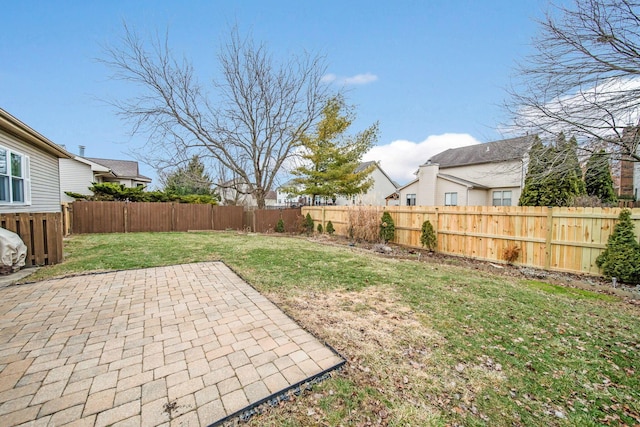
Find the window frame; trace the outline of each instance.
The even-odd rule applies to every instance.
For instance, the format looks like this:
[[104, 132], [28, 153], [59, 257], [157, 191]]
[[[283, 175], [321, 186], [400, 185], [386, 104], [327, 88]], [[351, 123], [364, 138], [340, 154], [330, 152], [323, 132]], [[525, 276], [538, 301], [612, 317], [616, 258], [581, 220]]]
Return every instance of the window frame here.
[[[407, 193], [406, 196], [405, 200], [406, 202], [406, 206], [416, 206], [416, 202], [417, 196], [416, 198], [416, 193]], [[413, 203], [410, 203], [410, 201], [413, 201]]]
[[[492, 206], [511, 206], [511, 205], [513, 198], [513, 194], [512, 190], [496, 190], [492, 191]], [[500, 198], [496, 198], [496, 193], [500, 193]], [[505, 199], [505, 193], [509, 193], [509, 197]], [[509, 200], [509, 204], [505, 204], [505, 200]], [[499, 201], [500, 204], [496, 204], [496, 200], [500, 200]]]
[[[445, 192], [445, 196], [444, 205], [447, 206], [458, 206], [457, 199], [458, 192]], [[449, 197], [449, 203], [447, 200]]]
[[[5, 206], [27, 206], [31, 205], [31, 189], [30, 166], [30, 157], [22, 152], [13, 149], [5, 146], [0, 145], [0, 152], [4, 151], [5, 157], [5, 173], [0, 172], [0, 184], [6, 194], [6, 200], [0, 200], [0, 205]], [[14, 186], [17, 183], [22, 183], [21, 188], [22, 200], [15, 201]], [[20, 159], [20, 174], [15, 174], [13, 161], [14, 157]], [[0, 188], [0, 195], [2, 191]]]

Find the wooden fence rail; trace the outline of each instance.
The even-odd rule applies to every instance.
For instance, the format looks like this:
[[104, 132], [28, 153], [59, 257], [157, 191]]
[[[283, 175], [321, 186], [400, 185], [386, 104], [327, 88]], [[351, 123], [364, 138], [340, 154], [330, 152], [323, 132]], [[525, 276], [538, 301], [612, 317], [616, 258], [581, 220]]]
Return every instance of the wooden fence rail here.
[[[360, 209], [375, 209], [379, 218], [386, 209], [394, 220], [396, 230], [394, 243], [420, 248], [421, 224], [428, 219], [436, 231], [438, 252], [497, 262], [504, 262], [506, 249], [517, 247], [520, 252], [515, 264], [543, 269], [577, 273], [600, 274], [595, 260], [605, 247], [621, 209], [617, 208], [569, 208], [468, 206], [448, 207], [401, 206], [397, 207], [304, 207], [301, 214], [309, 213], [316, 223], [320, 222], [326, 229], [326, 222], [331, 221], [338, 235], [348, 236], [349, 215]], [[636, 235], [640, 235], [640, 209], [632, 209], [632, 218], [635, 224]]]
[[19, 235], [27, 247], [27, 255], [25, 261], [25, 266], [36, 266], [57, 264], [63, 260], [63, 252], [62, 217], [60, 213], [5, 213], [0, 215], [0, 226]]

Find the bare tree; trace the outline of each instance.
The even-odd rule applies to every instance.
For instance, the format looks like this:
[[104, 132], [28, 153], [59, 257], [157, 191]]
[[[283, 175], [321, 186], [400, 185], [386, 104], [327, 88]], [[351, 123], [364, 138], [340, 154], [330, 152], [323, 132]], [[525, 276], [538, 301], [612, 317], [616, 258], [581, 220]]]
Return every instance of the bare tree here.
[[575, 0], [571, 7], [555, 6], [540, 23], [541, 31], [534, 43], [537, 52], [519, 65], [518, 74], [521, 81], [511, 89], [511, 99], [506, 107], [512, 114], [514, 128], [540, 134], [544, 138], [551, 135], [555, 138], [561, 133], [578, 138], [585, 155], [605, 148], [613, 159], [630, 159], [640, 161], [638, 150], [638, 128], [640, 116], [640, 2], [631, 0]]
[[220, 67], [220, 80], [214, 80], [210, 93], [199, 84], [193, 67], [189, 61], [176, 59], [169, 48], [167, 35], [145, 42], [133, 31], [125, 25], [121, 46], [106, 48], [106, 56], [101, 61], [113, 69], [113, 77], [138, 85], [142, 92], [127, 100], [114, 102], [119, 114], [131, 124], [133, 134], [145, 134], [149, 138], [143, 150], [144, 160], [162, 170], [197, 155], [203, 159], [207, 158], [230, 172], [249, 194], [254, 197], [259, 207], [264, 207], [266, 194], [272, 188], [284, 161], [291, 156], [301, 137], [317, 119], [329, 95], [328, 88], [321, 79], [326, 70], [322, 57], [305, 54], [292, 56], [284, 62], [277, 62], [263, 45], [257, 45], [249, 38], [241, 38], [236, 29], [231, 30], [229, 40], [222, 48], [217, 57]]

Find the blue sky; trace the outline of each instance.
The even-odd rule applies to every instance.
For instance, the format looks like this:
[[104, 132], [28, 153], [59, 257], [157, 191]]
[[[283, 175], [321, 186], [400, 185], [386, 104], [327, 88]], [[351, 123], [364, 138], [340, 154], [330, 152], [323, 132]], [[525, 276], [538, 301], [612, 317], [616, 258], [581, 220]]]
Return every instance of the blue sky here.
[[[103, 45], [116, 45], [123, 32], [123, 21], [142, 34], [168, 31], [173, 52], [191, 59], [203, 81], [218, 74], [215, 58], [219, 45], [226, 40], [229, 26], [236, 23], [243, 34], [251, 33], [254, 40], [264, 42], [276, 56], [309, 51], [325, 55], [334, 84], [345, 85], [348, 102], [355, 105], [358, 118], [351, 129], [356, 132], [379, 120], [381, 133], [378, 145], [365, 160], [380, 160], [383, 168], [402, 184], [410, 180], [412, 172], [432, 155], [450, 147], [502, 139], [499, 128], [507, 119], [502, 106], [516, 62], [532, 52], [531, 42], [537, 31], [536, 21], [548, 7], [546, 0], [536, 0], [308, 1], [35, 1], [24, 0], [3, 3], [3, 23], [0, 33], [0, 107], [73, 153], [83, 144], [89, 157], [130, 158], [130, 151], [144, 142], [143, 137], [130, 137], [128, 127], [103, 100], [131, 95], [137, 88], [109, 79], [109, 70], [95, 59], [104, 56]], [[142, 164], [142, 172], [155, 178], [153, 170]]]

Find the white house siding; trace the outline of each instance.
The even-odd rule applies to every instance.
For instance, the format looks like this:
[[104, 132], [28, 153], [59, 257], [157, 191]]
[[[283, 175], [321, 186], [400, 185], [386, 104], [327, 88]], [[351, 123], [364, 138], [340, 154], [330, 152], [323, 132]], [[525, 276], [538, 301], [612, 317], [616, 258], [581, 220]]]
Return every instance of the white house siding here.
[[400, 194], [399, 199], [399, 206], [407, 206], [407, 194], [415, 194], [417, 198], [416, 205], [425, 205], [420, 199], [419, 188], [419, 182], [417, 180], [403, 187], [399, 191]]
[[392, 181], [376, 166], [371, 173], [369, 177], [373, 179], [373, 184], [366, 193], [354, 196], [353, 198], [348, 198], [340, 196], [336, 198], [336, 205], [350, 205], [354, 204], [378, 206], [382, 206], [386, 205], [386, 197], [396, 191], [396, 188]]
[[491, 190], [487, 191], [488, 190], [476, 189], [469, 189], [467, 195], [468, 193], [468, 198], [467, 202], [468, 202], [467, 206], [482, 206], [491, 205], [491, 201], [487, 204], [486, 202], [487, 194], [491, 195]]
[[0, 213], [17, 212], [61, 212], [59, 168], [58, 157], [44, 152], [24, 143], [7, 133], [0, 131], [0, 145], [4, 146], [30, 157], [31, 198], [31, 205], [0, 205]]
[[491, 206], [493, 203], [493, 191], [511, 191], [512, 194], [511, 199], [511, 206], [517, 206], [518, 204], [521, 193], [521, 187], [497, 187], [493, 188], [486, 192], [486, 200], [483, 201], [482, 205]]
[[62, 202], [72, 202], [76, 199], [66, 196], [65, 192], [71, 192], [88, 195], [92, 193], [89, 188], [93, 180], [93, 173], [90, 165], [73, 159], [59, 159], [60, 176], [61, 198]]
[[467, 192], [468, 188], [467, 186], [456, 183], [440, 178], [437, 180], [436, 199], [435, 206], [445, 206], [445, 193], [457, 193], [457, 201], [456, 206], [467, 206]]
[[439, 172], [450, 175], [491, 188], [508, 187], [518, 187], [523, 184], [524, 174], [526, 174], [526, 169], [522, 161], [508, 161], [510, 162], [492, 163], [473, 165], [445, 168], [440, 168]]

